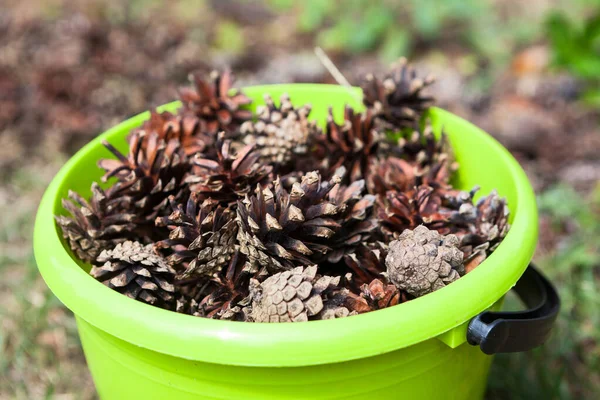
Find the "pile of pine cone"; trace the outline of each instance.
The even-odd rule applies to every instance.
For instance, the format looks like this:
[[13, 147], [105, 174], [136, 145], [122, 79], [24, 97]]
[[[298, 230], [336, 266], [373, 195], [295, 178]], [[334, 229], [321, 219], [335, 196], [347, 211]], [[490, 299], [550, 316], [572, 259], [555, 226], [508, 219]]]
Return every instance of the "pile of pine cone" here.
[[499, 244], [509, 228], [507, 204], [495, 192], [473, 204], [476, 189], [466, 193], [452, 188], [449, 177], [457, 167], [444, 136], [436, 140], [423, 115], [434, 100], [422, 92], [434, 79], [420, 79], [405, 60], [400, 60], [382, 80], [369, 74], [362, 83], [366, 110], [360, 113], [346, 106], [341, 125], [330, 115], [323, 131], [310, 119], [311, 105], [295, 107], [285, 94], [277, 105], [268, 94], [254, 116], [246, 107], [252, 101], [239, 90], [232, 90], [232, 73], [192, 74], [193, 87], [180, 89], [181, 107], [176, 114], [152, 112], [149, 120], [128, 135], [129, 153], [122, 154], [107, 142], [103, 143], [115, 158], [99, 160], [108, 190], [93, 182], [89, 201], [72, 191], [62, 205], [72, 215], [55, 217], [76, 257], [93, 265], [91, 275], [111, 288], [131, 298], [177, 312], [209, 318], [262, 322], [301, 321], [341, 317], [388, 307], [444, 287], [480, 264]]

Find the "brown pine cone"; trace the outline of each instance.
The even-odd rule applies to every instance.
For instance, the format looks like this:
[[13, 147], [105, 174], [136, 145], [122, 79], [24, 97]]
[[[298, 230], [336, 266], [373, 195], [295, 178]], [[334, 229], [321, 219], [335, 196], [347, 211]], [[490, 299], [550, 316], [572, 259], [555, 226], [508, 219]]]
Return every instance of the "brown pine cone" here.
[[190, 191], [197, 193], [200, 200], [211, 198], [220, 202], [223, 206], [227, 206], [238, 201], [258, 185], [266, 184], [271, 176], [272, 166], [259, 163], [260, 153], [254, 149], [254, 145], [248, 145], [236, 150], [231, 140], [226, 139], [222, 131], [218, 136], [216, 144], [216, 159], [206, 155], [198, 153], [192, 160], [192, 173], [186, 177], [186, 182], [190, 184]]
[[68, 195], [69, 201], [63, 198], [62, 207], [70, 213], [73, 217], [55, 216], [57, 223], [62, 229], [63, 236], [68, 242], [70, 247], [75, 253], [79, 259], [85, 262], [94, 262], [100, 253], [104, 250], [113, 248], [117, 244], [129, 239], [136, 239], [134, 222], [136, 216], [127, 210], [113, 207], [106, 194], [97, 183], [93, 183], [91, 188], [92, 194], [89, 202], [75, 192], [69, 191]]
[[434, 103], [434, 99], [421, 92], [436, 80], [430, 76], [423, 79], [417, 77], [416, 72], [413, 67], [409, 65], [405, 58], [401, 58], [397, 63], [393, 64], [391, 70], [382, 80], [375, 77], [371, 74], [367, 75], [360, 85], [363, 90], [363, 100], [366, 106], [374, 110], [382, 124], [387, 127], [396, 127], [400, 128], [414, 125], [419, 119], [425, 109]]
[[384, 197], [380, 195], [377, 200], [377, 214], [381, 224], [381, 230], [386, 239], [391, 240], [406, 229], [414, 229], [421, 224], [433, 229], [441, 229], [447, 225], [450, 217], [449, 212], [444, 212], [441, 208], [441, 198], [437, 196], [433, 188], [429, 186], [422, 185], [405, 192], [388, 191]]
[[347, 285], [355, 291], [359, 291], [363, 284], [368, 284], [374, 280], [380, 278], [382, 274], [386, 271], [385, 261], [389, 248], [387, 244], [380, 242], [372, 242], [370, 243], [363, 243], [358, 245], [353, 252], [345, 255], [343, 260], [346, 267], [351, 274], [351, 279]]
[[460, 247], [465, 256], [465, 268], [468, 273], [486, 259], [487, 255], [491, 254], [500, 244], [510, 229], [510, 225], [508, 222], [509, 210], [506, 204], [506, 199], [499, 197], [498, 193], [494, 190], [487, 196], [483, 197], [478, 201], [476, 207], [468, 203], [470, 207], [462, 204], [461, 209], [473, 216], [474, 220], [464, 229], [458, 231], [457, 235], [461, 240]]
[[373, 165], [373, 173], [369, 174], [367, 182], [369, 193], [381, 195], [384, 195], [389, 191], [405, 192], [417, 186], [417, 167], [414, 162], [410, 162], [401, 158], [393, 157], [388, 157], [387, 159], [377, 160]]
[[280, 180], [275, 180], [273, 190], [269, 188], [258, 188], [253, 195], [238, 203], [237, 218], [239, 226], [238, 237], [241, 252], [247, 256], [249, 264], [248, 269], [254, 271], [265, 268], [272, 272], [277, 272], [295, 267], [319, 262], [332, 250], [331, 245], [348, 246], [352, 244], [351, 239], [355, 236], [360, 237], [365, 232], [354, 232], [350, 229], [338, 241], [330, 242], [336, 231], [343, 232], [346, 226], [355, 226], [352, 217], [345, 214], [347, 208], [357, 205], [356, 216], [360, 216], [368, 205], [360, 205], [351, 197], [354, 189], [339, 186], [340, 177], [336, 175], [329, 181], [322, 180], [319, 172], [313, 171], [304, 175], [299, 183], [295, 183], [289, 192], [283, 189]]
[[196, 275], [176, 281], [177, 289], [181, 296], [177, 301], [178, 312], [185, 313], [191, 315], [215, 319], [223, 319], [241, 321], [247, 321], [249, 317], [249, 281], [253, 276], [244, 269], [245, 259], [236, 246], [236, 250], [232, 255], [226, 266], [213, 276]]
[[425, 226], [419, 226], [413, 230], [405, 230], [396, 241], [391, 242], [389, 252], [386, 258], [387, 274], [389, 280], [401, 290], [416, 297], [421, 296], [439, 289], [456, 280], [465, 273], [463, 262], [463, 253], [458, 249], [459, 239], [454, 235], [441, 236], [437, 231], [427, 229]]
[[159, 137], [158, 133], [154, 132], [147, 134], [143, 131], [138, 131], [131, 135], [129, 144], [130, 148], [126, 156], [105, 140], [104, 145], [117, 159], [101, 159], [97, 164], [106, 171], [102, 179], [105, 182], [114, 176], [119, 180], [107, 190], [107, 195], [112, 203], [136, 216], [136, 227], [140, 232], [140, 236], [148, 236], [156, 240], [164, 233], [154, 227], [155, 218], [169, 213], [169, 197], [174, 196], [178, 199], [184, 198], [187, 190], [183, 182], [185, 176], [190, 169], [190, 165], [178, 139], [172, 139], [166, 142]]
[[347, 297], [345, 303], [349, 309], [357, 312], [358, 313], [362, 313], [381, 309], [396, 305], [406, 300], [406, 295], [400, 292], [396, 286], [392, 284], [387, 284], [378, 279], [374, 279], [368, 284], [362, 284], [359, 296], [351, 292]]
[[317, 264], [306, 268], [298, 267], [288, 271], [281, 272], [271, 276], [261, 283], [256, 280], [251, 280], [252, 318], [255, 322], [299, 322], [311, 319], [328, 319], [348, 316], [350, 313], [348, 309], [342, 305], [346, 292], [338, 287], [341, 277], [317, 276]]
[[[149, 135], [154, 131], [160, 139], [168, 143], [172, 139], [177, 139], [181, 144], [183, 150], [187, 156], [191, 156], [198, 152], [204, 152], [212, 147], [215, 141], [216, 137], [205, 133], [200, 130], [200, 119], [190, 113], [176, 115], [169, 112], [159, 112], [154, 110], [150, 111], [150, 118], [138, 128], [134, 130], [128, 139], [131, 140], [131, 136], [137, 132], [143, 132], [144, 135]], [[143, 142], [143, 146], [147, 146], [147, 142]]]
[[173, 284], [175, 272], [164, 259], [155, 253], [152, 245], [143, 245], [138, 242], [127, 241], [121, 244], [117, 244], [112, 250], [104, 250], [98, 257], [96, 261], [102, 265], [93, 267], [89, 274], [107, 286], [131, 298], [168, 309], [172, 309], [175, 305], [175, 288]]
[[345, 256], [354, 252], [356, 247], [369, 241], [378, 227], [378, 222], [373, 214], [373, 206], [377, 197], [369, 194], [364, 194], [365, 190], [365, 184], [364, 180], [354, 181], [350, 186], [336, 185], [331, 191], [328, 196], [332, 203], [339, 206], [341, 212], [340, 217], [339, 227], [328, 243], [332, 250], [326, 257], [327, 261], [331, 263], [337, 263]]
[[155, 247], [161, 254], [168, 255], [167, 262], [178, 271], [177, 279], [186, 279], [193, 275], [204, 276], [212, 276], [219, 273], [229, 262], [237, 249], [236, 243], [237, 227], [234, 211], [221, 207], [218, 202], [211, 199], [200, 201], [198, 193], [191, 193], [185, 208], [180, 204], [172, 203], [173, 211], [168, 217], [158, 217], [155, 222], [158, 227], [167, 227], [170, 231], [169, 238], [155, 243]]
[[184, 110], [197, 116], [200, 121], [200, 130], [213, 135], [222, 130], [231, 131], [237, 128], [242, 123], [252, 117], [251, 111], [242, 108], [251, 103], [250, 99], [239, 90], [232, 91], [233, 76], [228, 69], [223, 72], [212, 71], [208, 79], [204, 79], [201, 73], [193, 73], [190, 78], [195, 88], [180, 88], [180, 97]]
[[344, 120], [341, 125], [337, 124], [330, 109], [324, 134], [316, 136], [315, 156], [320, 163], [320, 169], [325, 176], [331, 176], [339, 167], [343, 167], [349, 172], [342, 181], [345, 185], [367, 177], [377, 156], [380, 143], [386, 138], [374, 128], [374, 114], [368, 110], [363, 113], [357, 113], [347, 105], [344, 112]]

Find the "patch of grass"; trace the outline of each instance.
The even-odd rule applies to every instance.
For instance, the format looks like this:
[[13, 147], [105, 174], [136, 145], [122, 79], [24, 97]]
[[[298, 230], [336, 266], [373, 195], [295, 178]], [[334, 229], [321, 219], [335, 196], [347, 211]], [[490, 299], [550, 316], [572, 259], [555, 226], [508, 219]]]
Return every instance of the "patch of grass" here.
[[82, 353], [73, 316], [49, 291], [38, 272], [33, 255], [31, 242], [35, 213], [42, 193], [59, 164], [50, 165], [44, 164], [42, 173], [41, 165], [32, 165], [17, 170], [1, 185], [0, 223], [0, 399], [95, 399], [95, 392]]
[[596, 107], [600, 106], [600, 79], [598, 73], [600, 69], [600, 9], [596, 9], [592, 16], [583, 21], [577, 18], [570, 20], [565, 13], [557, 12], [550, 15], [546, 24], [546, 29], [553, 53], [553, 63], [557, 68], [566, 70], [574, 76], [581, 80], [584, 85], [582, 99], [588, 104]]

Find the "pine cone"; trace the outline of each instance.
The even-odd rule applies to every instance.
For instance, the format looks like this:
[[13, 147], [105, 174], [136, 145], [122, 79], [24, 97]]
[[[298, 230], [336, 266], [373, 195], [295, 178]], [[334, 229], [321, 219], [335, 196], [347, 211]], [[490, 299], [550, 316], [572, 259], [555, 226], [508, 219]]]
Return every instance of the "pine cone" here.
[[62, 205], [73, 217], [55, 216], [56, 221], [62, 229], [63, 236], [68, 242], [70, 247], [75, 253], [79, 259], [85, 262], [94, 262], [98, 256], [103, 250], [112, 248], [116, 245], [126, 240], [135, 238], [134, 232], [135, 227], [133, 223], [135, 215], [112, 206], [105, 192], [94, 182], [91, 187], [92, 194], [89, 202], [75, 192], [69, 191], [68, 196], [71, 201], [62, 200]]
[[363, 284], [361, 287], [360, 294], [349, 293], [345, 303], [349, 309], [357, 312], [358, 313], [363, 313], [382, 309], [396, 305], [406, 300], [406, 295], [398, 290], [394, 284], [387, 284], [378, 279], [374, 279], [368, 284]]
[[[140, 127], [132, 132], [144, 132], [145, 135], [149, 135], [155, 131], [160, 140], [164, 140], [166, 144], [172, 139], [177, 139], [181, 144], [182, 149], [187, 156], [191, 156], [199, 152], [203, 152], [213, 147], [215, 137], [204, 133], [200, 130], [200, 119], [190, 113], [181, 115], [177, 115], [167, 112], [160, 113], [154, 110], [150, 112], [150, 118]], [[143, 145], [147, 145], [147, 141], [142, 141]], [[129, 138], [131, 141], [131, 134]]]
[[[281, 272], [271, 276], [261, 283], [256, 280], [251, 280], [252, 318], [255, 322], [299, 322], [311, 319], [328, 319], [347, 316], [351, 313], [346, 307], [342, 306], [340, 298], [345, 296], [345, 292], [338, 287], [340, 281], [340, 277], [323, 276], [317, 277], [317, 264], [306, 268], [298, 267], [288, 271]], [[340, 291], [344, 293], [336, 297]]]
[[418, 297], [439, 289], [456, 280], [465, 273], [463, 262], [463, 253], [458, 249], [459, 239], [454, 235], [441, 236], [438, 232], [428, 229], [424, 226], [420, 226], [412, 230], [405, 230], [396, 241], [391, 242], [389, 252], [386, 258], [387, 275], [392, 283], [401, 290], [405, 291], [409, 294]]
[[217, 274], [228, 264], [236, 250], [237, 225], [233, 210], [222, 208], [216, 201], [209, 199], [201, 201], [196, 193], [192, 193], [189, 198], [185, 210], [182, 204], [172, 204], [173, 212], [167, 217], [157, 217], [156, 226], [167, 227], [170, 231], [169, 238], [156, 243], [155, 248], [162, 254], [170, 254], [167, 258], [167, 262], [179, 271], [177, 279], [186, 279], [193, 275], [210, 276]]
[[367, 182], [370, 193], [381, 195], [385, 195], [388, 191], [407, 192], [416, 187], [423, 185], [431, 187], [436, 192], [436, 196], [446, 197], [447, 196], [455, 196], [458, 192], [451, 187], [450, 182], [450, 176], [454, 169], [448, 167], [448, 160], [446, 155], [441, 155], [434, 163], [421, 165], [414, 161], [410, 162], [396, 157], [390, 157], [386, 159], [376, 161], [373, 166]]
[[250, 99], [238, 90], [232, 91], [233, 75], [227, 70], [222, 73], [215, 71], [211, 72], [209, 79], [203, 79], [200, 73], [191, 74], [190, 79], [196, 88], [180, 88], [180, 99], [186, 112], [191, 112], [199, 118], [201, 131], [211, 134], [215, 134], [221, 130], [232, 131], [245, 121], [252, 117], [251, 111], [241, 108], [251, 103]]
[[380, 278], [382, 274], [386, 271], [385, 261], [389, 248], [387, 244], [380, 242], [374, 242], [360, 244], [356, 247], [355, 251], [344, 256], [344, 263], [351, 275], [351, 279], [348, 283], [349, 287], [356, 291], [364, 284], [368, 284], [374, 280]]
[[405, 192], [417, 186], [424, 185], [432, 187], [438, 195], [455, 194], [450, 183], [451, 174], [457, 169], [457, 164], [453, 160], [453, 155], [446, 136], [443, 132], [439, 140], [435, 137], [430, 125], [426, 125], [424, 129], [406, 130], [391, 132], [389, 137], [396, 137], [394, 146], [391, 139], [382, 143], [386, 146], [380, 146], [380, 152], [387, 156], [378, 159], [373, 163], [372, 171], [368, 176], [367, 182], [370, 193], [385, 195], [387, 191], [393, 190], [401, 192]]
[[237, 249], [230, 258], [226, 268], [223, 268], [220, 272], [209, 277], [196, 275], [190, 278], [177, 281], [177, 287], [182, 294], [177, 303], [179, 312], [201, 317], [242, 321], [249, 321], [249, 281], [253, 275], [244, 269], [245, 259]]
[[131, 213], [136, 215], [136, 228], [150, 237], [158, 238], [163, 232], [156, 232], [154, 221], [157, 216], [165, 215], [169, 212], [168, 197], [185, 198], [186, 190], [182, 180], [190, 167], [187, 158], [182, 149], [178, 140], [172, 139], [167, 142], [161, 140], [156, 132], [148, 134], [141, 132], [136, 132], [131, 136], [129, 153], [127, 157], [122, 154], [108, 142], [103, 142], [104, 146], [115, 155], [117, 159], [101, 159], [97, 164], [107, 172], [101, 179], [105, 182], [115, 176], [118, 180], [111, 188], [107, 190], [107, 194], [111, 201]]
[[175, 304], [175, 288], [173, 284], [175, 273], [168, 265], [163, 258], [154, 253], [152, 245], [143, 245], [138, 242], [127, 241], [116, 245], [112, 250], [105, 250], [97, 257], [97, 262], [104, 265], [92, 267], [90, 274], [105, 285], [131, 298], [167, 309], [172, 309]]
[[193, 167], [191, 175], [187, 177], [186, 182], [190, 184], [190, 191], [198, 193], [199, 199], [211, 198], [220, 202], [224, 205], [234, 203], [248, 193], [258, 184], [265, 184], [269, 179], [272, 170], [271, 166], [259, 164], [260, 153], [254, 150], [252, 145], [246, 146], [236, 152], [232, 151], [232, 140], [225, 140], [225, 135], [220, 133], [216, 145], [217, 160], [214, 160], [198, 153], [192, 160]]
[[[506, 200], [499, 197], [495, 190], [487, 196], [482, 198], [478, 201], [476, 206], [472, 206], [468, 211], [475, 214], [475, 219], [473, 223], [468, 226], [467, 234], [464, 229], [456, 234], [461, 239], [460, 248], [464, 252], [465, 260], [465, 268], [468, 273], [485, 260], [487, 256], [497, 248], [508, 232], [510, 226], [508, 223], [509, 210], [506, 204]], [[462, 206], [463, 212], [467, 212], [466, 206]]]
[[433, 104], [434, 100], [432, 97], [423, 95], [422, 91], [436, 80], [432, 77], [427, 77], [423, 79], [417, 77], [416, 72], [407, 62], [406, 58], [401, 58], [392, 68], [388, 74], [381, 80], [370, 74], [365, 77], [360, 85], [363, 90], [363, 101], [365, 105], [375, 111], [379, 120], [387, 127], [412, 127], [419, 119], [426, 108]]
[[307, 117], [310, 113], [311, 109], [310, 105], [306, 105], [299, 108], [294, 108], [287, 94], [283, 94], [280, 100], [280, 107], [275, 106], [273, 100], [269, 95], [265, 95], [266, 106], [258, 106], [257, 111], [258, 118], [256, 122], [248, 121], [243, 124], [240, 129], [245, 144], [253, 144], [261, 152], [261, 161], [276, 166], [287, 166], [297, 157], [306, 156], [312, 140], [320, 132], [314, 121], [309, 121]]
[[349, 199], [342, 196], [338, 199], [331, 192], [335, 193], [343, 188], [332, 190], [339, 184], [340, 178], [337, 174], [329, 181], [322, 181], [317, 171], [309, 173], [302, 177], [301, 183], [295, 183], [289, 193], [283, 187], [278, 179], [274, 183], [274, 193], [269, 188], [257, 189], [254, 194], [238, 204], [237, 217], [239, 226], [238, 239], [242, 253], [247, 255], [249, 264], [248, 270], [255, 271], [262, 267], [274, 272], [285, 270], [301, 265], [309, 265], [319, 260], [331, 250], [327, 244], [339, 228], [343, 226], [343, 212], [348, 206]]
[[340, 217], [339, 228], [331, 238], [328, 243], [332, 250], [331, 252], [327, 254], [326, 260], [331, 263], [338, 263], [345, 255], [353, 253], [356, 247], [369, 241], [379, 225], [378, 221], [373, 215], [373, 206], [377, 197], [367, 194], [363, 194], [365, 190], [365, 184], [364, 180], [354, 182], [349, 186], [336, 185], [331, 191], [328, 196], [332, 203], [338, 205], [344, 205], [344, 209], [341, 212]]
[[370, 167], [376, 158], [378, 148], [383, 136], [375, 130], [373, 122], [374, 115], [368, 110], [364, 113], [355, 113], [350, 107], [346, 106], [344, 114], [344, 121], [342, 125], [338, 125], [334, 120], [331, 108], [330, 108], [324, 135], [317, 135], [315, 155], [320, 162], [320, 168], [324, 175], [329, 176], [342, 166], [346, 168], [349, 172], [348, 176], [344, 178], [343, 183], [348, 184], [367, 177]]
[[438, 140], [435, 136], [431, 126], [427, 120], [424, 128], [417, 127], [411, 130], [406, 129], [398, 131], [391, 132], [391, 136], [397, 138], [396, 146], [389, 146], [389, 152], [395, 156], [406, 160], [417, 165], [421, 171], [420, 175], [425, 175], [427, 168], [433, 168], [438, 164], [445, 163], [445, 179], [448, 180], [450, 175], [457, 167], [453, 160], [453, 153], [446, 134], [443, 132]]
[[389, 240], [391, 240], [406, 229], [414, 229], [420, 225], [424, 225], [429, 228], [434, 229], [442, 229], [447, 226], [452, 213], [451, 211], [444, 213], [441, 207], [442, 198], [434, 195], [434, 189], [428, 186], [420, 186], [409, 191], [405, 192], [388, 191], [385, 197], [380, 195], [377, 200], [378, 206], [377, 212], [381, 225], [381, 230], [384, 236]]
[[414, 163], [395, 157], [390, 157], [383, 160], [377, 160], [373, 166], [373, 173], [369, 174], [369, 178], [367, 182], [370, 193], [375, 194], [384, 195], [389, 191], [405, 192], [417, 186], [417, 167]]

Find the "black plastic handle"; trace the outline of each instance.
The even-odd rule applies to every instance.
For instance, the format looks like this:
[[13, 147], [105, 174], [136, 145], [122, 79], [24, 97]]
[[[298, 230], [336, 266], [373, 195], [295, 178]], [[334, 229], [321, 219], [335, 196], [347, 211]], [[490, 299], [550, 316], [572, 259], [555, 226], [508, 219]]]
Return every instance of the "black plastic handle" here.
[[518, 352], [530, 350], [544, 343], [548, 338], [560, 308], [560, 299], [554, 287], [531, 263], [513, 288], [529, 310], [514, 312], [483, 312], [470, 321], [467, 332], [467, 341], [472, 345], [479, 345], [482, 351], [487, 354]]

